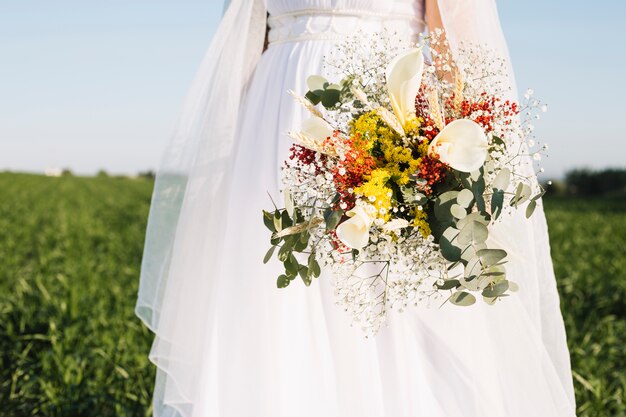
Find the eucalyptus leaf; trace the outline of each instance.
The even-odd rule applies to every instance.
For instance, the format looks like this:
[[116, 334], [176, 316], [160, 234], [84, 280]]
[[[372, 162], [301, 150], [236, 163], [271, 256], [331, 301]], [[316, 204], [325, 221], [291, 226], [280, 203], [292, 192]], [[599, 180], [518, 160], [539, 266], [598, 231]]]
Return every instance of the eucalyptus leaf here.
[[473, 200], [474, 200], [474, 196], [471, 190], [467, 189], [462, 189], [457, 196], [457, 204], [465, 208], [469, 208], [470, 207]]
[[463, 291], [458, 291], [453, 294], [449, 299], [451, 303], [460, 306], [468, 306], [473, 305], [476, 301], [475, 296], [467, 292]]
[[455, 241], [457, 232], [454, 228], [450, 227], [451, 228], [446, 229], [440, 239], [439, 243], [442, 255], [445, 259], [452, 262], [459, 261], [461, 258], [461, 248], [452, 242]]
[[475, 212], [471, 212], [473, 213], [468, 214], [465, 218], [461, 219], [457, 222], [457, 228], [462, 229], [468, 223], [472, 221], [477, 221], [487, 226], [489, 225], [490, 221], [489, 215], [485, 213]]
[[527, 206], [525, 216], [526, 214], [526, 218], [530, 218], [533, 214], [537, 206], [537, 200], [531, 200]]
[[504, 201], [504, 190], [500, 189], [495, 189], [492, 195], [491, 204], [491, 212], [494, 219], [498, 218], [502, 212]]
[[460, 284], [463, 288], [468, 290], [471, 291], [477, 291], [480, 289], [479, 284], [480, 284], [477, 278], [477, 276], [472, 276], [465, 278], [460, 279]]
[[449, 290], [453, 289], [458, 288], [460, 284], [458, 279], [446, 279], [442, 285], [437, 285], [438, 290]]
[[439, 196], [435, 201], [434, 208], [435, 215], [437, 219], [443, 222], [448, 222], [453, 220], [452, 215], [450, 211], [451, 205], [455, 204], [458, 193], [457, 191], [448, 191]]
[[483, 212], [486, 211], [486, 207], [484, 197], [485, 188], [485, 184], [484, 177], [481, 176], [479, 179], [472, 184], [472, 191], [479, 211]]
[[483, 265], [490, 266], [496, 264], [507, 257], [507, 252], [501, 249], [483, 249], [478, 251], [477, 252], [477, 256], [478, 255]]
[[493, 305], [497, 302], [498, 298], [496, 297], [492, 298], [484, 297], [483, 295], [483, 299], [485, 303], [489, 305]]
[[532, 191], [529, 185], [524, 183], [520, 183], [517, 188], [515, 195], [511, 201], [511, 205], [515, 206], [516, 208], [523, 203], [529, 199]]
[[477, 221], [472, 221], [464, 226], [458, 236], [458, 241], [460, 245], [464, 245], [477, 244], [483, 243], [487, 240], [488, 236], [488, 231], [487, 227], [483, 224]]
[[507, 292], [509, 288], [509, 282], [505, 280], [497, 283], [498, 284], [487, 286], [482, 292], [483, 296], [488, 298], [497, 297], [501, 296]]
[[509, 184], [510, 184], [511, 172], [508, 168], [504, 168], [499, 171], [494, 180], [492, 185], [493, 189], [496, 189], [504, 191], [508, 188]]
[[467, 280], [480, 275], [483, 271], [483, 267], [478, 256], [469, 260], [465, 266], [464, 271], [464, 278]]
[[463, 249], [461, 256], [461, 260], [465, 262], [465, 266], [466, 265], [473, 259], [477, 257], [476, 252], [479, 250], [487, 248], [487, 245], [483, 243], [483, 244], [468, 245], [467, 247]]
[[306, 82], [308, 89], [312, 91], [319, 90], [323, 90], [325, 85], [327, 85], [328, 81], [323, 76], [317, 75], [312, 75], [307, 78]]
[[535, 201], [538, 200], [544, 196], [546, 192], [546, 190], [541, 190], [538, 194], [531, 198]]
[[459, 219], [463, 219], [467, 214], [466, 208], [465, 208], [458, 204], [453, 204], [450, 209], [451, 213], [455, 218]]

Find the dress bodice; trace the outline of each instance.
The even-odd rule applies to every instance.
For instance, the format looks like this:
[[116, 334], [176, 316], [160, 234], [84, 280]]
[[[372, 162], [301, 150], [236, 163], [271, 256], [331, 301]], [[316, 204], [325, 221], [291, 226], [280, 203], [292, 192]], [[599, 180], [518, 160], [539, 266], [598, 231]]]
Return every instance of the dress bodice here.
[[384, 29], [390, 30], [404, 36], [414, 37], [424, 29], [424, 0], [271, 0], [266, 0], [270, 26], [269, 43], [294, 42], [308, 40], [331, 40], [341, 38], [359, 31], [370, 32], [379, 32]]
[[423, 9], [423, 0], [266, 0], [267, 8], [271, 15], [278, 15], [292, 12], [300, 10], [341, 10], [364, 11], [380, 13], [396, 14], [400, 13], [405, 14], [414, 14], [415, 16], [422, 17]]

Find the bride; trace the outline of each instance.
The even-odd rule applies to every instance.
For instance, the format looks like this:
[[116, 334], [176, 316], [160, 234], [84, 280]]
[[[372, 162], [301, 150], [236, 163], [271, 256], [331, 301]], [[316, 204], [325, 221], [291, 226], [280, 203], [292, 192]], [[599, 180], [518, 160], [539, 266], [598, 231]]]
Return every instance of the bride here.
[[545, 218], [541, 209], [529, 221], [512, 218], [500, 225], [496, 235], [509, 254], [508, 274], [521, 288], [519, 293], [494, 306], [416, 308], [392, 314], [375, 338], [365, 339], [360, 329], [350, 326], [350, 317], [334, 303], [331, 278], [324, 274], [307, 289], [302, 283], [277, 290], [275, 283], [281, 264], [261, 264], [269, 239], [261, 220], [261, 210], [269, 205], [267, 193], [279, 195], [280, 167], [291, 145], [286, 133], [296, 127], [307, 114], [286, 92], [291, 89], [301, 93], [308, 74], [327, 74], [321, 63], [336, 43], [359, 30], [384, 36], [386, 29], [415, 40], [420, 31], [444, 28], [453, 53], [461, 41], [482, 42], [508, 56], [494, 0], [232, 0], [196, 79], [156, 181], [145, 248], [136, 313], [156, 335], [149, 358], [158, 366], [154, 397], [155, 416], [218, 417], [570, 417], [576, 414], [569, 357], [550, 256]]

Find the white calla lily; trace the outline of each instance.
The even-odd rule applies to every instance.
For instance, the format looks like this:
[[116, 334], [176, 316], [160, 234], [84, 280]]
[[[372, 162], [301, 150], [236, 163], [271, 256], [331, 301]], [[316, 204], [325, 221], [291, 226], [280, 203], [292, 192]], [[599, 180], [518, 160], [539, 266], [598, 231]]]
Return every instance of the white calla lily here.
[[389, 95], [394, 113], [404, 127], [407, 121], [415, 112], [415, 100], [420, 88], [424, 66], [424, 60], [422, 48], [413, 48], [398, 56], [388, 64], [386, 72], [386, 81]]
[[319, 117], [314, 116], [308, 119], [305, 119], [302, 124], [302, 133], [320, 143], [324, 142], [327, 138], [333, 135], [334, 131], [332, 127], [324, 120]]
[[368, 244], [370, 228], [372, 224], [373, 220], [362, 206], [357, 205], [351, 210], [346, 213], [350, 218], [339, 225], [336, 230], [337, 236], [342, 243], [351, 248], [360, 250]]
[[439, 159], [454, 169], [463, 172], [473, 172], [480, 168], [485, 162], [488, 151], [488, 143], [486, 135], [483, 128], [474, 121], [466, 119], [458, 119], [448, 124], [444, 128], [433, 140], [429, 146], [429, 155], [435, 154], [439, 155]]

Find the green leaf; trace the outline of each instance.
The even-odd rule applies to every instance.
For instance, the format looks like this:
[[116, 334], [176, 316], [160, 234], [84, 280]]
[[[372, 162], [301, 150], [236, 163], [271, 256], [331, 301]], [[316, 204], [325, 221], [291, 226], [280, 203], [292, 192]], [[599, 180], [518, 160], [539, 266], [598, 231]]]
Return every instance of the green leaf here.
[[502, 260], [507, 257], [507, 252], [503, 250], [499, 249], [483, 249], [476, 252], [484, 266], [489, 266], [494, 265]]
[[303, 282], [304, 282], [306, 286], [310, 285], [312, 281], [311, 276], [309, 272], [309, 268], [305, 266], [301, 266], [298, 272], [299, 275]]
[[458, 193], [457, 191], [448, 191], [439, 196], [435, 201], [434, 208], [435, 215], [437, 219], [443, 222], [448, 222], [453, 220], [452, 215], [450, 210], [452, 205], [455, 204]]
[[531, 192], [531, 187], [524, 183], [519, 183], [518, 187], [517, 187], [515, 195], [511, 201], [511, 205], [515, 206], [517, 209], [520, 203], [521, 204], [530, 198]]
[[308, 77], [307, 78], [306, 83], [309, 90], [314, 91], [319, 90], [323, 90], [328, 83], [327, 79], [320, 75], [312, 75]]
[[495, 189], [492, 195], [491, 204], [491, 210], [493, 218], [497, 219], [502, 212], [504, 201], [504, 191], [501, 189]]
[[498, 299], [497, 297], [492, 298], [484, 297], [483, 295], [483, 299], [486, 304], [490, 305], [494, 305]]
[[485, 184], [484, 177], [481, 177], [472, 184], [472, 191], [479, 211], [484, 212], [486, 211], [486, 207], [484, 197], [483, 195], [485, 191]]
[[276, 233], [282, 230], [282, 223], [281, 218], [281, 214], [278, 210], [274, 212], [273, 221]]
[[280, 288], [285, 288], [290, 284], [290, 280], [287, 276], [283, 274], [284, 275], [280, 275], [277, 280], [277, 287]]
[[308, 238], [307, 240], [303, 240], [302, 241], [301, 236], [301, 235], [305, 233], [294, 235], [294, 239], [293, 250], [297, 252], [301, 252], [305, 250], [307, 248], [308, 244]]
[[526, 218], [530, 218], [533, 214], [537, 206], [537, 200], [531, 200], [528, 205], [526, 209], [526, 214], [525, 212]]
[[490, 285], [485, 288], [482, 292], [482, 296], [489, 298], [497, 297], [501, 296], [507, 292], [509, 288], [509, 282], [505, 280], [497, 283], [494, 285]]
[[470, 306], [476, 302], [475, 296], [467, 292], [463, 291], [456, 292], [449, 298], [450, 302], [458, 306]]
[[404, 202], [408, 204], [418, 204], [422, 205], [427, 202], [427, 198], [423, 193], [418, 192], [416, 188], [409, 186], [401, 186], [400, 189]]
[[459, 280], [455, 279], [448, 279], [447, 281], [446, 279], [442, 285], [437, 285], [438, 290], [449, 290], [457, 288], [460, 285]]
[[311, 272], [312, 272], [313, 276], [318, 277], [321, 275], [321, 269], [319, 264], [316, 259], [315, 254], [316, 253], [312, 253], [309, 255], [308, 262], [308, 267]]
[[538, 200], [544, 196], [546, 192], [546, 190], [542, 189], [538, 194], [531, 198], [535, 201]]
[[467, 189], [462, 189], [459, 193], [457, 197], [457, 204], [465, 208], [469, 208], [474, 199], [474, 196], [471, 190]]
[[334, 230], [343, 216], [344, 212], [341, 209], [337, 210], [327, 209], [324, 214], [324, 218], [326, 225], [327, 230]]
[[476, 252], [479, 250], [487, 248], [486, 244], [482, 244], [470, 245], [463, 249], [461, 256], [461, 260], [464, 261], [465, 265], [467, 265], [471, 260], [476, 258]]
[[271, 258], [275, 250], [276, 246], [272, 246], [266, 253], [263, 259], [263, 263], [266, 264], [268, 263]]
[[294, 253], [289, 253], [288, 257], [287, 258], [284, 262], [285, 269], [288, 276], [290, 277], [294, 277], [298, 274], [300, 267], [299, 263], [293, 254]]
[[467, 214], [466, 208], [465, 208], [458, 204], [453, 204], [450, 209], [451, 213], [455, 218], [459, 219], [463, 219]]
[[488, 231], [487, 227], [483, 224], [477, 221], [473, 221], [465, 225], [458, 235], [458, 244], [463, 245], [480, 244], [485, 242], [488, 237]]
[[309, 100], [311, 104], [316, 105], [320, 103], [321, 99], [321, 94], [324, 90], [320, 90], [318, 91], [309, 91], [305, 94], [305, 98]]
[[503, 139], [497, 136], [494, 136], [493, 139], [493, 143], [497, 145], [502, 146], [506, 148], [507, 145], [506, 144]]
[[477, 221], [487, 226], [489, 225], [491, 219], [487, 213], [473, 212], [469, 214], [464, 218], [459, 220], [456, 226], [458, 229], [462, 229], [467, 224], [473, 221]]
[[281, 262], [285, 262], [291, 253], [291, 245], [287, 239], [282, 246], [280, 248], [278, 254], [278, 258]]
[[458, 233], [455, 228], [449, 227], [444, 233], [441, 237], [439, 241], [440, 249], [443, 257], [447, 260], [453, 262], [460, 261], [462, 249], [459, 247], [452, 243], [456, 240], [456, 234]]
[[495, 178], [493, 182], [492, 187], [494, 189], [505, 191], [508, 187], [510, 183], [511, 171], [507, 168], [502, 168], [498, 173]]
[[281, 223], [282, 229], [285, 229], [292, 226], [293, 224], [292, 220], [287, 210], [283, 210], [281, 214]]
[[340, 90], [334, 89], [325, 89], [322, 95], [321, 100], [322, 105], [326, 108], [333, 108], [339, 103], [340, 99], [340, 94], [341, 94]]
[[264, 210], [263, 213], [263, 221], [266, 227], [272, 232], [276, 232], [276, 227], [275, 229], [273, 214]]
[[465, 266], [464, 271], [464, 276], [465, 280], [470, 280], [476, 277], [482, 273], [483, 267], [480, 261], [480, 257], [474, 257], [469, 260]]

